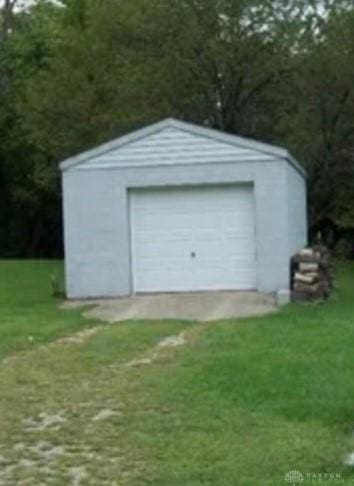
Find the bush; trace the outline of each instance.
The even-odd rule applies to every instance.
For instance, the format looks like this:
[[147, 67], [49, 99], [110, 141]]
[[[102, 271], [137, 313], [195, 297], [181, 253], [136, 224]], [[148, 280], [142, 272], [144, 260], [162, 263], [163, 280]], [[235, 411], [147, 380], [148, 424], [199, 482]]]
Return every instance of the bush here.
[[353, 249], [352, 244], [349, 240], [345, 238], [341, 238], [337, 243], [334, 249], [334, 254], [336, 258], [344, 260], [352, 258], [353, 253]]

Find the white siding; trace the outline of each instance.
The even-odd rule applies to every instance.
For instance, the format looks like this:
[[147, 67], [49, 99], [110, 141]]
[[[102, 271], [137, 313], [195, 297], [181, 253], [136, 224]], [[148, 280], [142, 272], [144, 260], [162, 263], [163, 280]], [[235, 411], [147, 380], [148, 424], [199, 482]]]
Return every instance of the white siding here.
[[293, 256], [297, 251], [304, 247], [307, 243], [307, 225], [306, 182], [303, 176], [291, 166], [289, 164], [287, 168], [288, 204], [288, 222], [289, 228], [288, 232], [289, 236], [289, 257]]
[[77, 166], [77, 169], [84, 170], [89, 170], [95, 168], [123, 167], [127, 166], [131, 167], [145, 165], [192, 164], [207, 163], [247, 161], [264, 160], [274, 160], [274, 156], [265, 154], [260, 154], [257, 150], [241, 147], [226, 143], [204, 136], [196, 135], [180, 129], [172, 128], [166, 128], [158, 132], [127, 144], [123, 146], [100, 155], [89, 160], [85, 164]]
[[269, 292], [289, 288], [289, 259], [288, 190], [286, 180], [286, 164], [282, 161], [275, 161], [269, 163], [253, 162], [201, 165], [191, 165], [186, 171], [185, 166], [133, 167], [129, 169], [80, 171], [74, 170], [65, 172], [63, 177], [64, 191], [66, 268], [67, 294], [70, 298], [96, 297], [128, 295], [133, 291], [132, 279], [129, 228], [128, 192], [133, 188], [151, 187], [149, 188], [193, 185], [237, 184], [254, 184], [255, 202], [257, 267], [257, 281], [256, 288], [261, 291]]
[[[255, 221], [256, 273], [255, 287], [259, 290], [269, 292], [289, 288], [289, 256], [306, 243], [306, 180], [302, 171], [283, 151], [275, 150], [272, 156], [263, 145], [243, 141], [237, 137], [221, 136], [217, 131], [214, 138], [207, 132], [193, 127], [189, 130], [174, 126], [164, 127], [157, 132], [153, 126], [148, 134], [145, 130], [142, 136], [124, 138], [119, 147], [116, 142], [68, 161], [63, 173], [66, 268], [67, 294], [70, 298], [103, 297], [128, 295], [133, 292], [132, 265], [128, 195], [135, 190], [155, 190], [159, 188], [162, 192], [174, 187], [176, 191], [182, 187], [204, 186], [206, 191], [214, 186], [253, 186], [254, 215], [248, 218]], [[226, 219], [228, 210], [225, 200], [222, 204]], [[228, 287], [227, 275], [220, 286]], [[246, 224], [243, 231], [248, 231]]]

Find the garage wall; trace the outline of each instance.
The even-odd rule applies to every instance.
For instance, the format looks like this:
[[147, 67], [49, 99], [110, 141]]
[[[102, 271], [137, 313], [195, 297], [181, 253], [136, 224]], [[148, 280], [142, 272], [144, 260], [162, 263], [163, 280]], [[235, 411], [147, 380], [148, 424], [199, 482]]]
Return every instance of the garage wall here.
[[82, 173], [75, 171], [68, 171], [63, 174], [64, 208], [64, 220], [66, 279], [67, 295], [71, 298], [106, 296], [116, 296], [122, 293], [126, 293], [129, 277], [129, 244], [126, 233], [128, 219], [124, 209], [126, 203], [124, 188], [120, 190], [115, 177], [110, 177], [108, 173], [101, 173], [99, 177], [94, 173]]
[[289, 250], [288, 227], [289, 212], [287, 202], [287, 164], [279, 159], [272, 160], [263, 160], [233, 163], [195, 164], [187, 167], [183, 164], [170, 166], [111, 168], [80, 170], [80, 165], [63, 173], [64, 191], [66, 268], [67, 292], [70, 298], [126, 295], [131, 293], [132, 287], [130, 261], [130, 242], [128, 196], [128, 188], [149, 187], [158, 187], [180, 185], [253, 183], [255, 188], [257, 264], [257, 288], [261, 291], [274, 291], [288, 287], [289, 278], [288, 257]]
[[288, 232], [289, 236], [289, 258], [295, 254], [300, 249], [307, 245], [308, 241], [307, 226], [307, 206], [306, 181], [302, 175], [291, 165], [287, 163], [287, 173], [288, 207], [288, 214], [289, 228]]
[[256, 190], [257, 245], [259, 267], [258, 282], [258, 290], [266, 292], [273, 292], [282, 289], [288, 289], [289, 285], [288, 242], [288, 222], [287, 199], [286, 168], [287, 164], [280, 160], [268, 164], [258, 163], [255, 180]]

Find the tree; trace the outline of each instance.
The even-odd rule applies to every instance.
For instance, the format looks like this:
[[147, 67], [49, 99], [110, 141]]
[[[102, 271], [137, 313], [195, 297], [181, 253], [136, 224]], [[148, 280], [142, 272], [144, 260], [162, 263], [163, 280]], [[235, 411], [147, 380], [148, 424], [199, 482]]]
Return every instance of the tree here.
[[52, 234], [44, 232], [44, 226], [51, 227], [51, 219], [56, 222], [56, 240], [60, 239], [60, 228], [56, 200], [54, 205], [53, 200], [57, 194], [45, 168], [47, 157], [32, 141], [29, 133], [22, 122], [24, 113], [22, 112], [18, 103], [19, 95], [25, 88], [27, 81], [37, 70], [42, 69], [49, 52], [49, 44], [48, 19], [53, 6], [43, 1], [32, 11], [14, 11], [15, 2], [5, 4], [3, 13], [6, 19], [6, 34], [2, 38], [0, 50], [1, 79], [3, 88], [1, 93], [2, 99], [0, 115], [0, 169], [2, 186], [0, 190], [1, 196], [1, 218], [0, 247], [2, 256], [21, 256], [57, 253], [59, 250], [57, 242], [53, 241]]
[[342, 230], [354, 229], [354, 197], [351, 188], [354, 182], [354, 161], [353, 157], [354, 141], [354, 86], [352, 81], [354, 74], [354, 12], [349, 10], [329, 12], [326, 21], [308, 46], [307, 51], [301, 54], [301, 65], [291, 84], [292, 93], [288, 94], [287, 116], [283, 118], [283, 136], [298, 156], [305, 164], [309, 175], [310, 221], [314, 231], [324, 230], [328, 225], [340, 235]]
[[354, 229], [353, 170], [353, 134], [354, 104], [352, 83], [354, 59], [353, 12], [350, 0], [186, 0], [136, 0], [128, 2], [115, 0], [64, 0], [54, 2], [39, 0], [27, 9], [15, 8], [15, 0], [8, 0], [0, 12], [0, 255], [58, 255], [61, 250], [61, 213], [59, 160], [130, 130], [168, 116], [173, 116], [290, 147], [309, 172], [310, 220], [314, 232], [329, 223], [339, 234]]

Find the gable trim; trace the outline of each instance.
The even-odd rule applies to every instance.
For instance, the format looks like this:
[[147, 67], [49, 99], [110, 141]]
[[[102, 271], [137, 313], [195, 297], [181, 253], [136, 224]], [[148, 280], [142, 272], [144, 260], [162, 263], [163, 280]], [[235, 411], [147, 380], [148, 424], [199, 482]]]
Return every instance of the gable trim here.
[[[117, 165], [111, 162], [106, 163], [102, 164], [101, 163], [93, 164], [88, 166], [80, 165], [77, 167], [77, 171], [97, 171], [102, 170], [138, 168], [168, 167], [175, 166], [183, 166], [187, 167], [191, 165], [191, 163], [183, 161], [179, 161], [177, 162], [151, 162], [142, 164], [138, 163], [125, 163]], [[248, 160], [246, 159], [241, 161], [231, 162], [230, 160], [222, 161], [218, 161], [218, 164], [238, 164], [244, 162], [257, 162], [266, 163], [279, 162], [285, 160], [278, 158], [260, 158], [258, 159]], [[194, 161], [192, 165], [211, 165], [215, 164], [215, 161]]]

